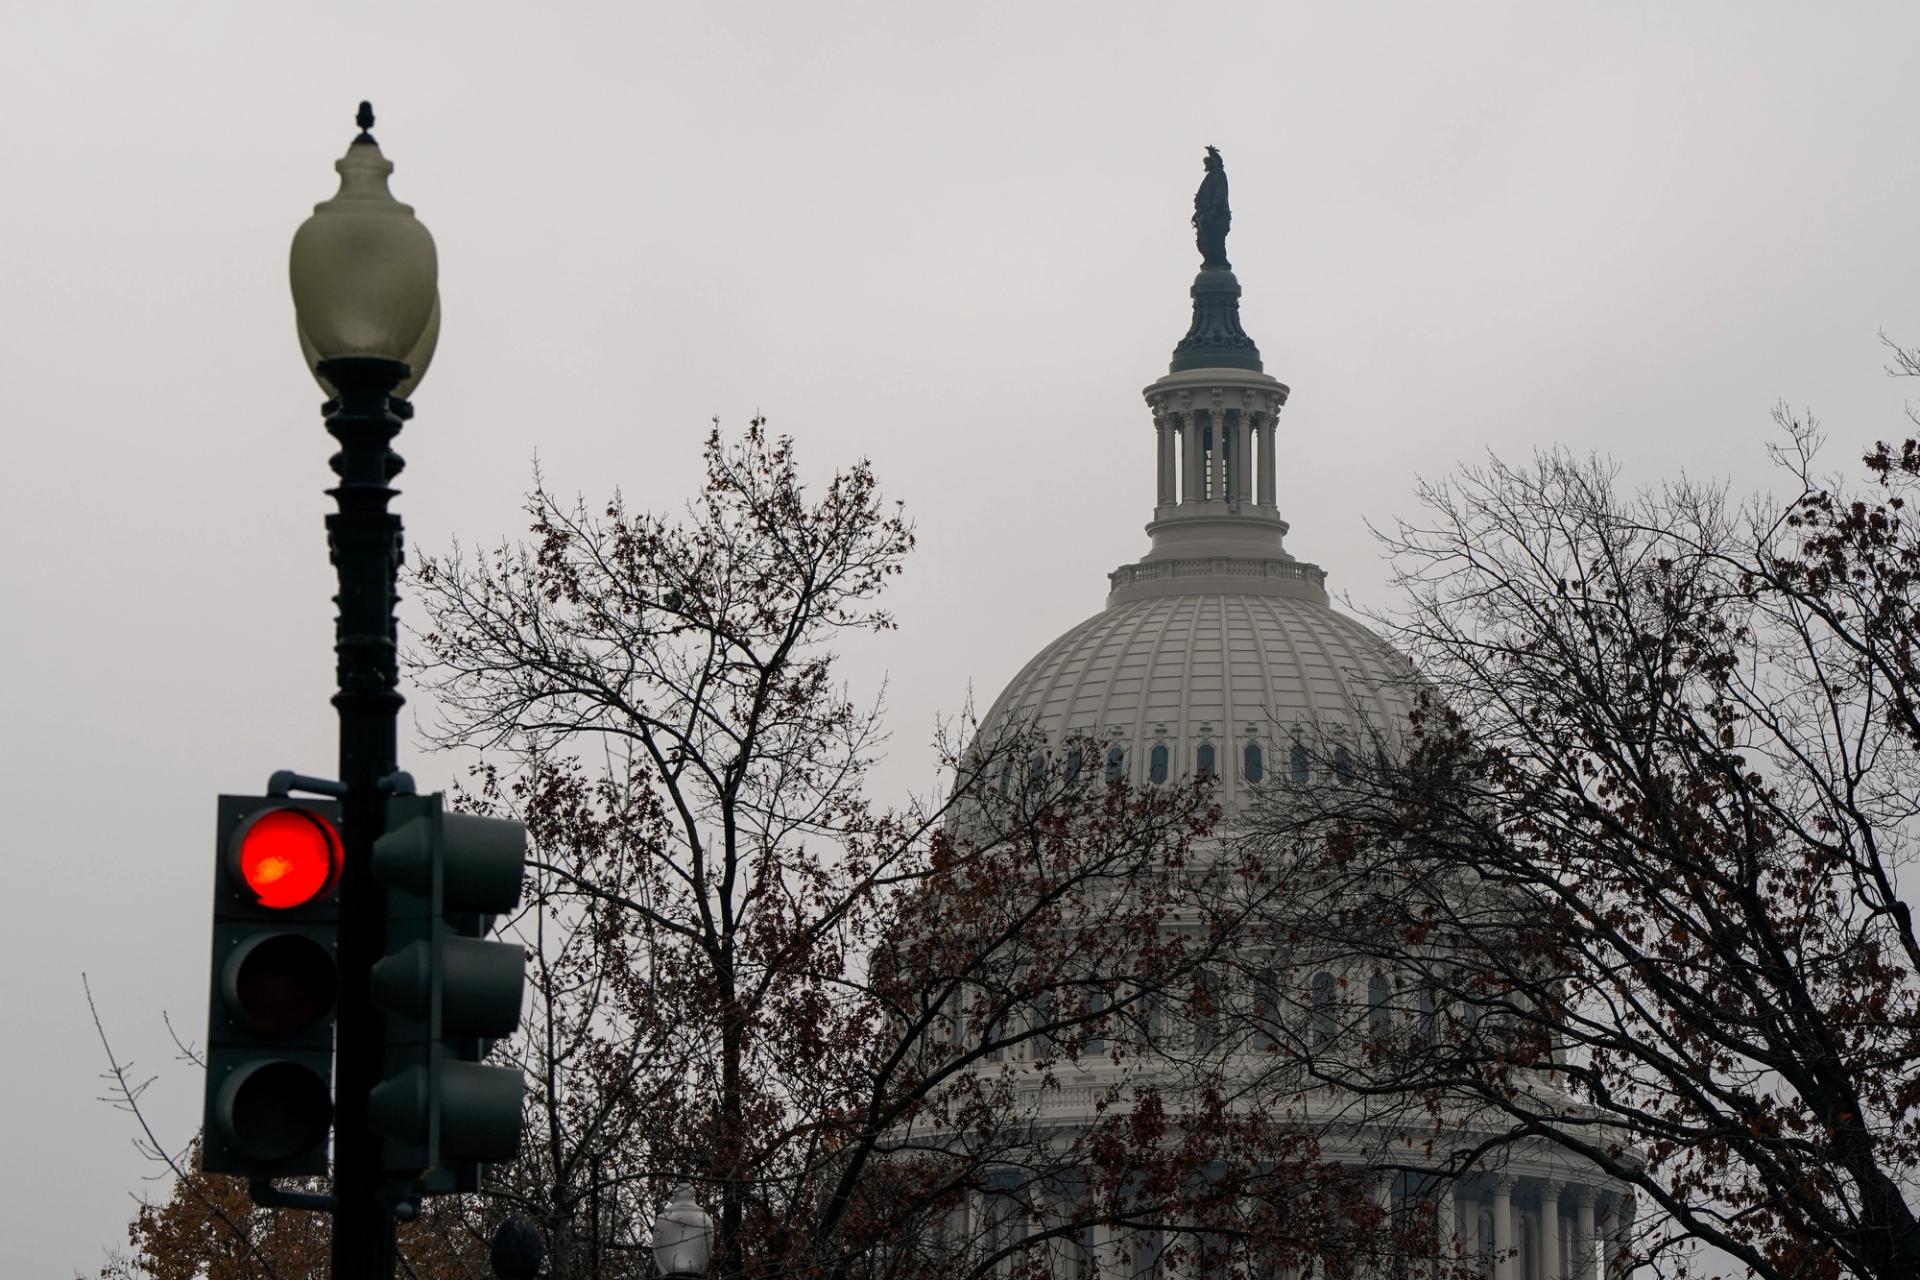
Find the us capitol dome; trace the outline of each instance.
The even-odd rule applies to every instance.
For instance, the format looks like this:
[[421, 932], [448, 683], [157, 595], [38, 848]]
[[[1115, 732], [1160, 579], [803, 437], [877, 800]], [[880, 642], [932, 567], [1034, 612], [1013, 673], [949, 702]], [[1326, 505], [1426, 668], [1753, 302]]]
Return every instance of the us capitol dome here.
[[[1145, 785], [1209, 776], [1227, 834], [1245, 818], [1262, 786], [1308, 783], [1313, 769], [1339, 768], [1346, 752], [1393, 753], [1404, 735], [1413, 701], [1411, 664], [1364, 626], [1330, 606], [1324, 569], [1292, 554], [1279, 504], [1285, 451], [1277, 436], [1290, 388], [1270, 374], [1239, 316], [1241, 288], [1224, 252], [1229, 213], [1220, 155], [1210, 147], [1193, 218], [1203, 262], [1191, 288], [1192, 324], [1174, 348], [1168, 371], [1143, 389], [1152, 429], [1156, 492], [1146, 555], [1111, 571], [1104, 608], [1047, 644], [1015, 675], [982, 718], [977, 744], [1016, 740], [1037, 753], [1093, 750], [1106, 777]], [[1622, 1273], [1616, 1233], [1625, 1230], [1631, 1204], [1593, 1170], [1541, 1145], [1510, 1147], [1504, 1166], [1448, 1182], [1438, 1194], [1441, 1219], [1491, 1280], [1617, 1280]], [[1434, 1182], [1382, 1171], [1374, 1183], [1384, 1207], [1433, 1192]], [[1331, 1143], [1332, 1158], [1369, 1168], [1385, 1134], [1354, 1131], [1344, 1153]], [[1087, 1280], [1140, 1280], [1136, 1265], [1082, 1267]], [[1366, 975], [1340, 974], [1343, 990], [1366, 992]], [[1095, 1079], [1104, 1068], [1096, 1061], [1081, 1073]]]
[[1216, 777], [1216, 798], [1231, 815], [1275, 769], [1294, 775], [1307, 768], [1307, 736], [1343, 723], [1353, 738], [1350, 750], [1370, 750], [1397, 737], [1409, 714], [1408, 664], [1365, 627], [1329, 606], [1325, 571], [1286, 550], [1289, 525], [1280, 515], [1278, 421], [1290, 388], [1265, 371], [1259, 351], [1238, 319], [1240, 287], [1223, 254], [1203, 267], [1192, 286], [1192, 326], [1175, 348], [1168, 373], [1144, 389], [1154, 431], [1157, 491], [1146, 556], [1112, 571], [1105, 608], [1044, 647], [1013, 679], [982, 720], [984, 741], [1015, 731], [1057, 743], [1090, 739], [1103, 745], [1107, 775], [1150, 784], [1195, 773]]

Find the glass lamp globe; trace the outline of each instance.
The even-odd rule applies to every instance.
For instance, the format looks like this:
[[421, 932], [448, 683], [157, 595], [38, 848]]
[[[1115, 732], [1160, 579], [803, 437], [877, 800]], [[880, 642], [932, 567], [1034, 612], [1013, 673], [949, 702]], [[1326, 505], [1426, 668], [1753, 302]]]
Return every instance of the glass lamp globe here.
[[681, 1184], [654, 1222], [652, 1250], [658, 1275], [664, 1276], [700, 1276], [706, 1273], [711, 1249], [712, 1218], [694, 1201], [691, 1185]]
[[363, 104], [360, 119], [363, 130], [335, 165], [341, 184], [334, 198], [320, 203], [294, 235], [289, 268], [299, 342], [310, 372], [323, 359], [353, 356], [376, 357], [408, 363], [411, 377], [396, 392], [405, 396], [424, 374], [438, 337], [437, 255], [431, 234], [414, 216], [412, 208], [394, 199], [387, 185], [393, 167], [367, 130], [373, 122], [370, 108]]

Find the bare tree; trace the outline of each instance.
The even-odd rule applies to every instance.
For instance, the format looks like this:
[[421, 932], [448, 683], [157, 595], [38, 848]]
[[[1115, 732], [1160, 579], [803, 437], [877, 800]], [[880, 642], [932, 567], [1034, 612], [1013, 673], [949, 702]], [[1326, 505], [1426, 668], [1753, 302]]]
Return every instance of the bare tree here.
[[[534, 1000], [525, 1031], [496, 1050], [529, 1075], [528, 1141], [519, 1160], [491, 1171], [484, 1203], [436, 1205], [438, 1229], [407, 1254], [418, 1275], [463, 1275], [492, 1220], [509, 1211], [538, 1225], [556, 1277], [647, 1277], [650, 1220], [673, 1186], [688, 1181], [717, 1218], [716, 1276], [975, 1280], [1187, 1265], [1240, 1276], [1383, 1248], [1377, 1213], [1355, 1172], [1322, 1160], [1315, 1129], [1235, 1063], [1209, 984], [1276, 881], [1226, 861], [1206, 783], [1143, 787], [1107, 773], [1101, 744], [1032, 742], [1014, 726], [992, 741], [964, 726], [946, 753], [950, 785], [940, 799], [893, 811], [869, 803], [864, 784], [884, 741], [878, 705], [856, 705], [837, 678], [836, 638], [892, 626], [879, 597], [910, 551], [913, 532], [861, 463], [808, 491], [787, 443], [755, 423], [738, 439], [708, 438], [704, 489], [680, 518], [559, 500], [541, 485], [529, 496], [530, 541], [427, 560], [412, 580], [432, 621], [415, 654], [416, 677], [438, 697], [437, 744], [479, 751], [467, 804], [525, 820], [535, 847], [527, 906], [512, 926], [529, 950]], [[163, 1211], [218, 1234], [219, 1225], [178, 1197]]]
[[861, 464], [806, 495], [787, 443], [753, 425], [739, 442], [709, 438], [706, 488], [683, 521], [629, 513], [617, 498], [596, 513], [534, 492], [532, 544], [425, 564], [417, 579], [433, 622], [419, 668], [446, 715], [439, 742], [486, 751], [478, 798], [524, 815], [541, 852], [527, 928], [540, 979], [536, 1031], [517, 1046], [533, 1080], [539, 1142], [494, 1188], [555, 1240], [556, 1265], [595, 1275], [641, 1274], [644, 1225], [672, 1182], [691, 1180], [716, 1210], [720, 1275], [984, 1275], [1085, 1254], [1090, 1232], [1268, 1239], [1270, 1251], [1298, 1250], [1327, 1234], [1302, 1225], [1353, 1199], [1341, 1174], [1316, 1168], [1312, 1134], [1246, 1096], [1229, 1106], [1207, 1056], [1170, 1053], [1179, 1011], [1247, 913], [1243, 877], [1189, 873], [1214, 820], [1203, 786], [1142, 788], [1095, 770], [1096, 745], [1006, 740], [954, 746], [949, 800], [898, 812], [872, 809], [862, 787], [882, 740], [879, 706], [856, 707], [834, 680], [833, 636], [892, 625], [876, 599], [911, 547], [911, 531]]
[[1385, 538], [1410, 603], [1389, 634], [1418, 663], [1422, 706], [1405, 752], [1316, 753], [1312, 784], [1276, 789], [1262, 823], [1261, 846], [1308, 890], [1266, 927], [1325, 946], [1388, 984], [1354, 1005], [1367, 1052], [1309, 1068], [1360, 1093], [1429, 1101], [1436, 1113], [1470, 1117], [1479, 1157], [1513, 1143], [1551, 1141], [1651, 1201], [1635, 1248], [1670, 1267], [1698, 1241], [1720, 1247], [1761, 1277], [1910, 1277], [1920, 1273], [1920, 949], [1908, 903], [1919, 778], [1920, 539], [1907, 512], [1920, 480], [1920, 444], [1878, 445], [1866, 455], [1864, 484], [1818, 477], [1813, 428], [1782, 411], [1778, 460], [1795, 491], [1786, 500], [1733, 504], [1722, 489], [1686, 482], [1625, 494], [1609, 465], [1551, 452], [1520, 468], [1493, 461], [1420, 491], [1424, 515]]

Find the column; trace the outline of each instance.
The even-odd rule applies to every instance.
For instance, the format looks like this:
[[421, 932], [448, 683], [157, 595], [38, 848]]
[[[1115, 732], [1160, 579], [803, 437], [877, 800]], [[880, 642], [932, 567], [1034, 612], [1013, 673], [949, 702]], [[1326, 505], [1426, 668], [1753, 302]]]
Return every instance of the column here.
[[1611, 1209], [1609, 1225], [1605, 1238], [1605, 1280], [1627, 1280], [1633, 1273], [1631, 1229], [1635, 1206], [1632, 1195], [1625, 1194], [1615, 1198]]
[[1511, 1198], [1515, 1180], [1509, 1176], [1500, 1176], [1495, 1180], [1492, 1201], [1494, 1274], [1495, 1280], [1518, 1280], [1516, 1259], [1513, 1255], [1515, 1240]]
[[1541, 1222], [1539, 1238], [1542, 1261], [1540, 1274], [1544, 1280], [1562, 1280], [1560, 1217], [1560, 1198], [1565, 1184], [1550, 1179], [1544, 1184], [1541, 1195]]
[[1259, 415], [1250, 412], [1245, 415], [1244, 441], [1246, 448], [1246, 463], [1244, 473], [1245, 499], [1249, 504], [1257, 500], [1258, 454], [1258, 429]]
[[1190, 411], [1180, 414], [1183, 448], [1182, 481], [1181, 486], [1182, 502], [1196, 502], [1202, 500], [1205, 494], [1203, 465], [1204, 457], [1201, 441], [1203, 428], [1201, 421], [1202, 413]]
[[1447, 1273], [1448, 1267], [1458, 1256], [1454, 1244], [1459, 1231], [1459, 1221], [1454, 1185], [1450, 1179], [1441, 1184], [1435, 1197], [1434, 1218], [1434, 1233], [1436, 1240], [1436, 1261], [1426, 1269], [1429, 1277], [1444, 1277]]
[[1064, 1240], [1047, 1237], [1045, 1233], [1058, 1221], [1053, 1194], [1036, 1185], [1028, 1193], [1029, 1208], [1027, 1216], [1027, 1239], [1043, 1252], [1046, 1263], [1046, 1274], [1053, 1280], [1073, 1280], [1066, 1265]]
[[1576, 1189], [1576, 1226], [1573, 1244], [1572, 1280], [1594, 1280], [1595, 1203], [1596, 1195], [1593, 1187], [1583, 1185]]
[[1482, 1241], [1480, 1231], [1480, 1212], [1483, 1206], [1478, 1198], [1470, 1196], [1459, 1196], [1457, 1200], [1459, 1245], [1459, 1256], [1478, 1274], [1479, 1267], [1478, 1258], [1484, 1252], [1488, 1251], [1489, 1241]]
[[1248, 503], [1254, 500], [1254, 475], [1252, 415], [1243, 410], [1233, 414], [1234, 446], [1233, 454], [1235, 475], [1233, 493], [1236, 502]]
[[1156, 504], [1161, 507], [1171, 505], [1177, 501], [1175, 445], [1175, 427], [1170, 415], [1155, 414], [1155, 424], [1157, 439], [1157, 482]]
[[1159, 1264], [1157, 1269], [1160, 1280], [1197, 1280], [1199, 1269], [1197, 1262], [1198, 1240], [1186, 1233], [1163, 1229], [1159, 1234], [1158, 1260]]
[[1275, 445], [1275, 419], [1270, 416], [1261, 414], [1258, 427], [1258, 502], [1261, 506], [1272, 507], [1276, 505]]
[[1225, 496], [1223, 471], [1225, 416], [1219, 409], [1208, 409], [1200, 414], [1203, 424], [1203, 441], [1211, 448], [1203, 448], [1202, 455], [1205, 477], [1202, 493], [1210, 500], [1219, 500]]
[[1091, 1254], [1093, 1280], [1131, 1280], [1131, 1268], [1127, 1265], [1123, 1233], [1112, 1225], [1104, 1222], [1096, 1222], [1088, 1228], [1089, 1250]]
[[1223, 447], [1221, 456], [1223, 485], [1220, 491], [1220, 496], [1230, 501], [1237, 501], [1239, 496], [1238, 474], [1241, 462], [1241, 452], [1239, 436], [1239, 412], [1224, 409], [1220, 414], [1222, 429]]
[[1240, 453], [1238, 434], [1240, 413], [1232, 410], [1223, 410], [1218, 413], [1223, 443], [1221, 456], [1222, 470], [1222, 485], [1218, 495], [1230, 501], [1237, 500], [1239, 491], [1238, 484]]
[[[1381, 1172], [1374, 1177], [1369, 1196], [1382, 1215], [1376, 1231], [1372, 1249], [1373, 1263], [1364, 1274], [1370, 1274], [1384, 1280], [1392, 1274], [1393, 1197], [1394, 1174]], [[1242, 427], [1242, 439], [1247, 434]]]

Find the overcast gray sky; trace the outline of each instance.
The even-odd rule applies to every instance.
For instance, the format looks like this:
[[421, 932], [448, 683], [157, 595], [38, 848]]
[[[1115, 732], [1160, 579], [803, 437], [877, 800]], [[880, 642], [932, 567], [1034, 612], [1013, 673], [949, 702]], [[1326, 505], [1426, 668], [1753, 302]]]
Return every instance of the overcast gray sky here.
[[[920, 523], [921, 549], [895, 596], [901, 634], [859, 651], [862, 681], [890, 678], [895, 753], [882, 782], [894, 795], [929, 782], [933, 723], [975, 690], [983, 706], [1034, 650], [1101, 605], [1106, 571], [1141, 554], [1152, 491], [1150, 423], [1138, 397], [1183, 331], [1195, 256], [1186, 222], [1205, 143], [1226, 154], [1246, 325], [1293, 396], [1282, 422], [1281, 502], [1295, 550], [1365, 604], [1386, 602], [1365, 525], [1407, 509], [1412, 485], [1488, 448], [1517, 456], [1550, 443], [1611, 453], [1639, 481], [1682, 470], [1761, 485], [1771, 404], [1810, 405], [1830, 426], [1836, 465], [1906, 424], [1875, 331], [1920, 344], [1920, 201], [1911, 89], [1920, 7], [1910, 4], [767, 4], [11, 3], [0, 14], [0, 106], [10, 184], [0, 208], [0, 407], [8, 453], [0, 512], [7, 914], [0, 1183], [6, 1275], [65, 1275], [119, 1242], [144, 1174], [129, 1120], [102, 1105], [79, 973], [87, 970], [117, 1049], [156, 1079], [147, 1112], [170, 1144], [197, 1124], [200, 1076], [174, 1061], [161, 1015], [202, 1036], [214, 794], [256, 789], [273, 768], [332, 769], [327, 439], [297, 356], [284, 272], [288, 237], [333, 182], [358, 99], [374, 100], [395, 186], [438, 237], [445, 336], [406, 433], [402, 509], [415, 548], [510, 535], [536, 452], [556, 489], [669, 505], [691, 490], [706, 422], [765, 412], [816, 475], [863, 454]], [[406, 749], [423, 782], [444, 783], [452, 764]]]

